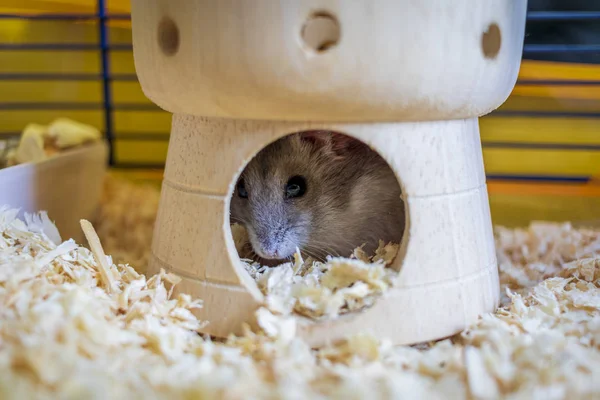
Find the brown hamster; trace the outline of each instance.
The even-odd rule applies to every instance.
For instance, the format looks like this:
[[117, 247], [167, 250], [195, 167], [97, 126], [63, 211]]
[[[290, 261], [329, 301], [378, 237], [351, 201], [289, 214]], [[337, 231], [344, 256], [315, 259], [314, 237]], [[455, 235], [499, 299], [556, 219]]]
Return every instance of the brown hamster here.
[[386, 162], [365, 144], [348, 136], [328, 131], [311, 131], [289, 135], [267, 146], [254, 157], [242, 173], [236, 185], [231, 201], [231, 222], [241, 223], [246, 227], [256, 259], [267, 265], [274, 265], [292, 257], [297, 246], [303, 255], [322, 260], [328, 255], [349, 257], [355, 248], [364, 244], [364, 250], [371, 254], [378, 247], [379, 241], [399, 243], [402, 237], [404, 226], [404, 210], [399, 184]]

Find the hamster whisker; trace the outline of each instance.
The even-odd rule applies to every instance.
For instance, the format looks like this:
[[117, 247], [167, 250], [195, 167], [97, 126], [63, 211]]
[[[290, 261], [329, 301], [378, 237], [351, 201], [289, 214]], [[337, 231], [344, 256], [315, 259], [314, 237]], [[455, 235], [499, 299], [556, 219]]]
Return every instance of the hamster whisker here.
[[[342, 136], [325, 131], [331, 141], [344, 147], [343, 161], [335, 160], [328, 149], [322, 149], [321, 143], [308, 133], [296, 133], [271, 143], [252, 158], [242, 173], [243, 178], [236, 185], [237, 192], [230, 202], [230, 222], [244, 225], [253, 241], [268, 239], [270, 246], [291, 252], [291, 244], [299, 245], [301, 252], [324, 262], [329, 256], [338, 257], [351, 256], [354, 249], [364, 243], [370, 249], [378, 244], [378, 240], [400, 242], [396, 228], [405, 212], [403, 203], [398, 201], [402, 192], [394, 173], [380, 155], [358, 142], [347, 147]], [[302, 178], [303, 174], [308, 176], [304, 190], [295, 194], [303, 199], [287, 203], [282, 189], [282, 182], [286, 182], [286, 188], [293, 178]], [[240, 183], [247, 189], [254, 190], [251, 201], [238, 199]], [[253, 256], [259, 263], [270, 265], [284, 260], [274, 260]]]
[[313, 257], [322, 260], [324, 260], [326, 257], [330, 252], [323, 248], [312, 246], [314, 245], [307, 245], [303, 248], [307, 253], [310, 252]]
[[300, 253], [304, 253], [303, 255], [310, 257], [316, 260], [324, 260], [324, 257], [317, 255], [312, 252], [307, 250], [304, 250]]
[[315, 244], [311, 244], [306, 246], [312, 249], [319, 251], [324, 253], [328, 255], [334, 255], [338, 253], [331, 247], [326, 246], [324, 243], [317, 243]]
[[322, 250], [311, 250], [312, 253], [320, 260], [326, 260], [327, 256], [331, 255], [327, 252]]
[[261, 258], [253, 249], [249, 255], [248, 255], [250, 259], [254, 262], [261, 264]]
[[310, 246], [306, 247], [308, 246], [303, 245], [301, 248], [300, 252], [303, 257], [307, 256], [315, 258], [321, 258], [317, 256], [313, 251], [312, 252]]

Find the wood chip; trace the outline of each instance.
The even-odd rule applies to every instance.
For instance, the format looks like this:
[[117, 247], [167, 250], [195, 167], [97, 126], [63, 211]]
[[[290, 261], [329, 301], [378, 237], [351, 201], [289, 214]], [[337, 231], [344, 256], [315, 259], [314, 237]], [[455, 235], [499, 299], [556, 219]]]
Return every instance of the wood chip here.
[[[176, 280], [162, 274], [148, 278], [127, 265], [115, 264], [104, 253], [92, 226], [83, 222], [92, 251], [70, 242], [55, 243], [41, 230], [16, 218], [16, 211], [0, 206], [0, 399], [57, 398], [132, 399], [141, 398], [163, 399], [186, 398], [320, 399], [331, 398], [376, 399], [408, 398], [413, 399], [529, 398], [576, 399], [600, 399], [600, 230], [576, 229], [569, 224], [536, 223], [521, 229], [496, 228], [496, 241], [504, 299], [499, 309], [450, 339], [413, 346], [394, 346], [366, 335], [351, 336], [345, 343], [314, 350], [295, 335], [294, 311], [287, 315], [263, 307], [257, 316], [264, 329], [216, 342], [197, 334], [203, 324], [192, 313], [202, 302], [187, 295], [171, 298], [163, 282]], [[298, 257], [288, 268], [257, 271], [257, 280], [279, 299], [305, 299], [303, 307], [335, 311], [350, 298], [337, 293], [344, 290], [359, 298], [383, 280], [364, 271], [361, 263], [372, 264], [374, 260], [357, 250], [355, 259], [338, 259], [338, 271], [315, 268], [306, 273], [313, 263]], [[122, 231], [98, 231], [123, 238], [141, 227], [124, 225], [132, 210], [117, 207], [107, 214], [116, 220], [100, 222], [106, 226], [121, 227]], [[128, 250], [136, 257], [150, 249], [144, 235], [123, 244], [119, 253], [127, 260]], [[289, 296], [281, 282], [288, 280], [298, 283], [306, 292], [300, 297]], [[142, 206], [149, 193], [135, 191], [119, 195]], [[323, 293], [328, 293], [342, 302], [321, 302]], [[277, 306], [283, 311], [297, 307], [284, 302]], [[149, 221], [144, 230], [152, 226], [149, 214], [138, 220]], [[360, 282], [349, 288], [346, 283], [357, 278]], [[387, 251], [378, 256], [385, 261]]]
[[82, 229], [97, 263], [98, 263], [100, 275], [108, 293], [112, 294], [116, 285], [110, 270], [110, 265], [105, 254], [98, 236], [95, 230], [90, 222], [86, 220], [81, 220], [80, 223]]

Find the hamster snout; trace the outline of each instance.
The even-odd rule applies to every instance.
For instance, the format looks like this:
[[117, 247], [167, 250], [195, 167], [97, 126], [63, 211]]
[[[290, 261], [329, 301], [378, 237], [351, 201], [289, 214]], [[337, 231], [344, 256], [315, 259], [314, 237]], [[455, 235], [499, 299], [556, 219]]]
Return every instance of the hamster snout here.
[[238, 199], [233, 199], [231, 217], [234, 222], [245, 224], [253, 250], [257, 256], [265, 260], [284, 260], [292, 257], [298, 248], [306, 247], [309, 237], [311, 217], [310, 203], [304, 199], [304, 178], [299, 176], [294, 177], [283, 184], [284, 174], [278, 174], [276, 168], [263, 177], [256, 176], [258, 166], [251, 163], [237, 184], [234, 195]]
[[375, 251], [380, 241], [399, 243], [404, 230], [404, 212], [399, 185], [392, 171], [382, 158], [361, 142], [341, 134], [325, 131], [311, 131], [289, 135], [267, 146], [252, 159], [239, 178], [231, 200], [231, 222], [241, 223], [246, 227], [256, 260], [267, 264], [292, 258], [298, 247], [304, 256], [309, 256], [322, 261], [328, 256], [349, 256], [355, 248], [364, 245], [365, 251]]
[[251, 225], [247, 226], [249, 237], [254, 250], [257, 255], [265, 259], [270, 259], [277, 260], [289, 258], [295, 253], [297, 247], [302, 242], [297, 232], [281, 224], [275, 223], [271, 224], [262, 224], [258, 227]]

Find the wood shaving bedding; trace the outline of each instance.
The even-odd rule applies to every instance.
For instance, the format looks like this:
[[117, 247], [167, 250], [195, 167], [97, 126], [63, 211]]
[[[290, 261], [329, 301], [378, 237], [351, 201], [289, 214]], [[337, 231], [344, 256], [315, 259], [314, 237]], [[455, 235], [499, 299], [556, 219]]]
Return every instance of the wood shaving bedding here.
[[[293, 333], [294, 318], [277, 315], [265, 308], [258, 311], [263, 332], [252, 332], [217, 343], [194, 333], [203, 325], [190, 312], [202, 303], [186, 296], [171, 299], [164, 282], [176, 283], [178, 278], [162, 273], [148, 279], [127, 265], [115, 265], [108, 255], [105, 259], [114, 289], [109, 293], [96, 254], [70, 241], [55, 244], [40, 226], [49, 227], [48, 221], [32, 227], [16, 219], [14, 210], [0, 210], [0, 399], [59, 398], [63, 399], [208, 398], [243, 399], [403, 398], [418, 399], [466, 398], [549, 399], [587, 399], [600, 398], [600, 253], [593, 247], [600, 243], [600, 231], [576, 229], [569, 225], [535, 224], [524, 230], [497, 229], [497, 249], [506, 301], [503, 307], [452, 339], [418, 346], [394, 346], [361, 334], [350, 338], [343, 344], [313, 350]], [[29, 222], [46, 219], [43, 214]]]
[[[396, 272], [385, 267], [391, 263], [399, 248], [397, 244], [386, 244], [382, 242], [373, 255], [368, 255], [360, 248], [356, 249], [351, 259], [345, 258], [332, 258], [326, 263], [317, 262], [310, 258], [304, 260], [297, 254], [294, 261], [274, 268], [269, 268], [242, 258], [243, 267], [257, 282], [258, 286], [266, 297], [266, 306], [274, 313], [286, 315], [292, 312], [315, 319], [332, 318], [344, 313], [358, 311], [372, 305], [376, 298], [395, 284]], [[104, 193], [96, 227], [105, 249], [119, 262], [127, 261], [136, 266], [138, 272], [145, 273], [152, 239], [154, 221], [158, 207], [159, 195], [155, 187], [148, 185], [138, 185], [109, 175], [106, 181]], [[244, 249], [249, 245], [247, 233], [241, 225], [233, 224], [232, 235], [239, 253], [244, 255]]]
[[[399, 249], [399, 245], [381, 243], [373, 256], [366, 255], [359, 247], [350, 258], [332, 257], [325, 262], [318, 262], [309, 257], [304, 261], [298, 250], [293, 261], [271, 268], [243, 259], [242, 262], [246, 270], [257, 282], [259, 288], [266, 297], [265, 305], [270, 311], [283, 315], [294, 313], [317, 320], [334, 318], [345, 313], [359, 311], [371, 306], [381, 294], [392, 287], [396, 283], [397, 272], [385, 267], [392, 262]], [[242, 226], [235, 226], [232, 230], [236, 244], [243, 248], [247, 237]]]
[[[545, 279], [559, 275], [564, 272], [564, 265], [570, 262], [597, 256], [600, 252], [600, 237], [597, 229], [584, 228], [574, 229], [571, 223], [553, 223], [533, 221], [528, 228], [509, 229], [502, 227], [495, 227], [496, 247], [502, 250], [497, 252], [501, 284], [517, 292], [523, 292]], [[502, 301], [507, 301], [506, 296]]]

